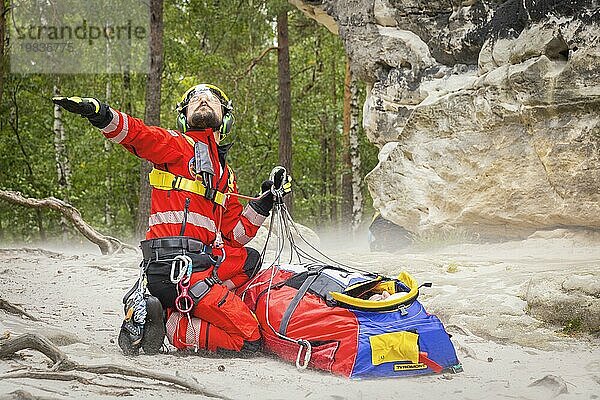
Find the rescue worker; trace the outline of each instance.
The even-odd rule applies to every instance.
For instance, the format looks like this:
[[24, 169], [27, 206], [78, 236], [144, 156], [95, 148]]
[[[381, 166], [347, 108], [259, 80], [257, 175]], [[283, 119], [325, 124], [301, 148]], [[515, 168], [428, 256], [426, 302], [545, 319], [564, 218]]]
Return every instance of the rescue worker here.
[[[244, 284], [257, 273], [261, 265], [260, 252], [245, 245], [253, 238], [273, 207], [274, 193], [285, 194], [291, 190], [290, 180], [283, 169], [275, 169], [270, 180], [263, 181], [261, 197], [252, 201], [244, 208], [233, 194], [237, 193], [236, 177], [225, 160], [231, 145], [219, 144], [231, 132], [234, 121], [232, 102], [220, 88], [209, 84], [199, 84], [187, 90], [177, 107], [179, 131], [144, 125], [143, 121], [111, 108], [94, 98], [56, 97], [52, 101], [67, 110], [85, 117], [111, 141], [120, 144], [134, 155], [152, 162], [154, 167], [148, 178], [152, 187], [149, 226], [145, 240], [141, 242], [143, 257], [141, 277], [124, 299], [126, 315], [119, 337], [119, 344], [125, 354], [137, 354], [140, 347], [147, 353], [157, 353], [163, 344], [165, 328], [163, 309], [168, 313], [189, 305], [191, 314], [203, 321], [199, 347], [211, 350], [224, 349], [228, 350], [257, 349], [260, 343], [260, 332], [255, 316], [232, 290]], [[182, 291], [181, 282], [187, 282], [192, 305], [178, 298]], [[151, 296], [145, 295], [144, 276]], [[187, 274], [188, 264], [192, 274]]]

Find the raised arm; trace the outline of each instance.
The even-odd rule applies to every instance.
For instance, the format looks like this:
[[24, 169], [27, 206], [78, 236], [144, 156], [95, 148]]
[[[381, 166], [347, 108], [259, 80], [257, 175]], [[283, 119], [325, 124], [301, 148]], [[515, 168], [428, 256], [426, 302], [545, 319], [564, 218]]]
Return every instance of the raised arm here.
[[155, 164], [170, 163], [177, 161], [182, 155], [182, 141], [180, 136], [175, 132], [158, 127], [145, 125], [143, 121], [111, 108], [107, 105], [93, 98], [69, 97], [54, 97], [53, 102], [70, 111], [88, 119], [92, 125], [100, 129], [106, 138], [125, 147], [130, 152], [138, 157], [143, 158]]

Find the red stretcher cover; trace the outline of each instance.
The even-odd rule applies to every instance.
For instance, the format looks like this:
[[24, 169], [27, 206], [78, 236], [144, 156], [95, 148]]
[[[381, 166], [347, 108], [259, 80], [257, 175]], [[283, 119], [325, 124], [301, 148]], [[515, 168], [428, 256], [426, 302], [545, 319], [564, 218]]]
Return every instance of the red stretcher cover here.
[[[295, 265], [272, 266], [264, 270], [238, 291], [243, 300], [256, 315], [260, 325], [265, 349], [289, 361], [302, 365], [306, 362], [309, 367], [352, 378], [377, 378], [447, 372], [458, 372], [462, 370], [449, 336], [438, 318], [428, 313], [417, 299], [419, 286], [412, 277], [405, 272], [395, 279], [373, 274], [352, 272], [342, 268], [319, 264]], [[391, 296], [381, 301], [369, 301], [373, 296], [387, 291]]]

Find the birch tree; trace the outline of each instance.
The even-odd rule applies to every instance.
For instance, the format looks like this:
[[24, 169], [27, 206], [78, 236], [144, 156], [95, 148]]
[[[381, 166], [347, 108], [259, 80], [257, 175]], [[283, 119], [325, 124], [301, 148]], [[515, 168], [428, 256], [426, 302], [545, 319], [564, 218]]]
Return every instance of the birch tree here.
[[336, 59], [331, 57], [331, 69], [333, 72], [331, 75], [331, 92], [332, 106], [331, 119], [332, 121], [329, 133], [329, 147], [328, 151], [329, 157], [329, 165], [328, 169], [330, 174], [328, 181], [329, 181], [330, 200], [330, 218], [333, 224], [337, 224], [338, 220], [338, 209], [337, 164], [337, 139], [339, 132], [336, 108], [337, 110], [337, 87], [338, 83], [336, 79], [336, 75], [334, 71], [336, 70]]
[[352, 222], [353, 196], [352, 187], [352, 167], [350, 153], [350, 124], [351, 120], [350, 116], [351, 112], [351, 81], [352, 77], [348, 58], [346, 57], [345, 73], [343, 99], [343, 150], [342, 164], [343, 171], [341, 175], [342, 198], [341, 213], [342, 225], [350, 225]]
[[361, 182], [361, 160], [359, 150], [359, 120], [358, 97], [358, 87], [357, 82], [352, 75], [350, 68], [349, 60], [347, 58], [344, 91], [344, 122], [343, 126], [344, 138], [344, 143], [346, 150], [344, 155], [345, 173], [343, 176], [343, 214], [346, 222], [350, 222], [352, 227], [353, 232], [356, 232], [362, 220], [363, 208], [363, 202]]
[[[112, 217], [112, 209], [111, 204], [109, 200], [111, 197], [110, 195], [112, 191], [112, 175], [110, 161], [110, 155], [112, 148], [112, 143], [108, 140], [104, 140], [104, 154], [106, 162], [106, 173], [105, 177], [104, 184], [106, 190], [107, 196], [105, 196], [104, 209], [104, 221], [107, 227], [111, 227], [113, 218]], [[112, 90], [112, 86], [111, 81], [109, 78], [106, 83], [106, 89], [105, 98], [107, 103], [110, 104], [111, 100]]]
[[[55, 104], [54, 107], [54, 121], [53, 125], [54, 139], [55, 160], [57, 175], [58, 188], [62, 198], [68, 202], [70, 190], [71, 190], [71, 168], [66, 146], [67, 139], [63, 123], [62, 108]], [[65, 217], [61, 215], [60, 224], [63, 242], [67, 241], [68, 224]], [[60, 91], [57, 85], [53, 85], [53, 96], [60, 96]]]
[[356, 79], [351, 79], [350, 86], [351, 101], [350, 104], [350, 128], [349, 132], [350, 154], [350, 160], [352, 175], [352, 226], [353, 232], [356, 232], [362, 220], [363, 208], [361, 169], [361, 159], [359, 151], [359, 119], [358, 96], [358, 87]]

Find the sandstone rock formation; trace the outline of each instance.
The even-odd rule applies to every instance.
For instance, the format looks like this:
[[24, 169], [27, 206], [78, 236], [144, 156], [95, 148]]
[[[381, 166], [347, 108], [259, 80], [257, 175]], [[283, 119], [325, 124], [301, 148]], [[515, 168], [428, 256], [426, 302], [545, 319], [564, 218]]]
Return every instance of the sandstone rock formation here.
[[448, 229], [459, 229], [480, 238], [522, 238], [535, 231], [560, 227], [600, 229], [600, 4], [591, 0], [433, 0], [290, 0], [298, 7], [341, 36], [355, 74], [367, 84], [368, 94], [364, 107], [363, 125], [370, 140], [380, 147], [379, 165], [366, 177], [375, 205], [384, 217], [417, 234]]

